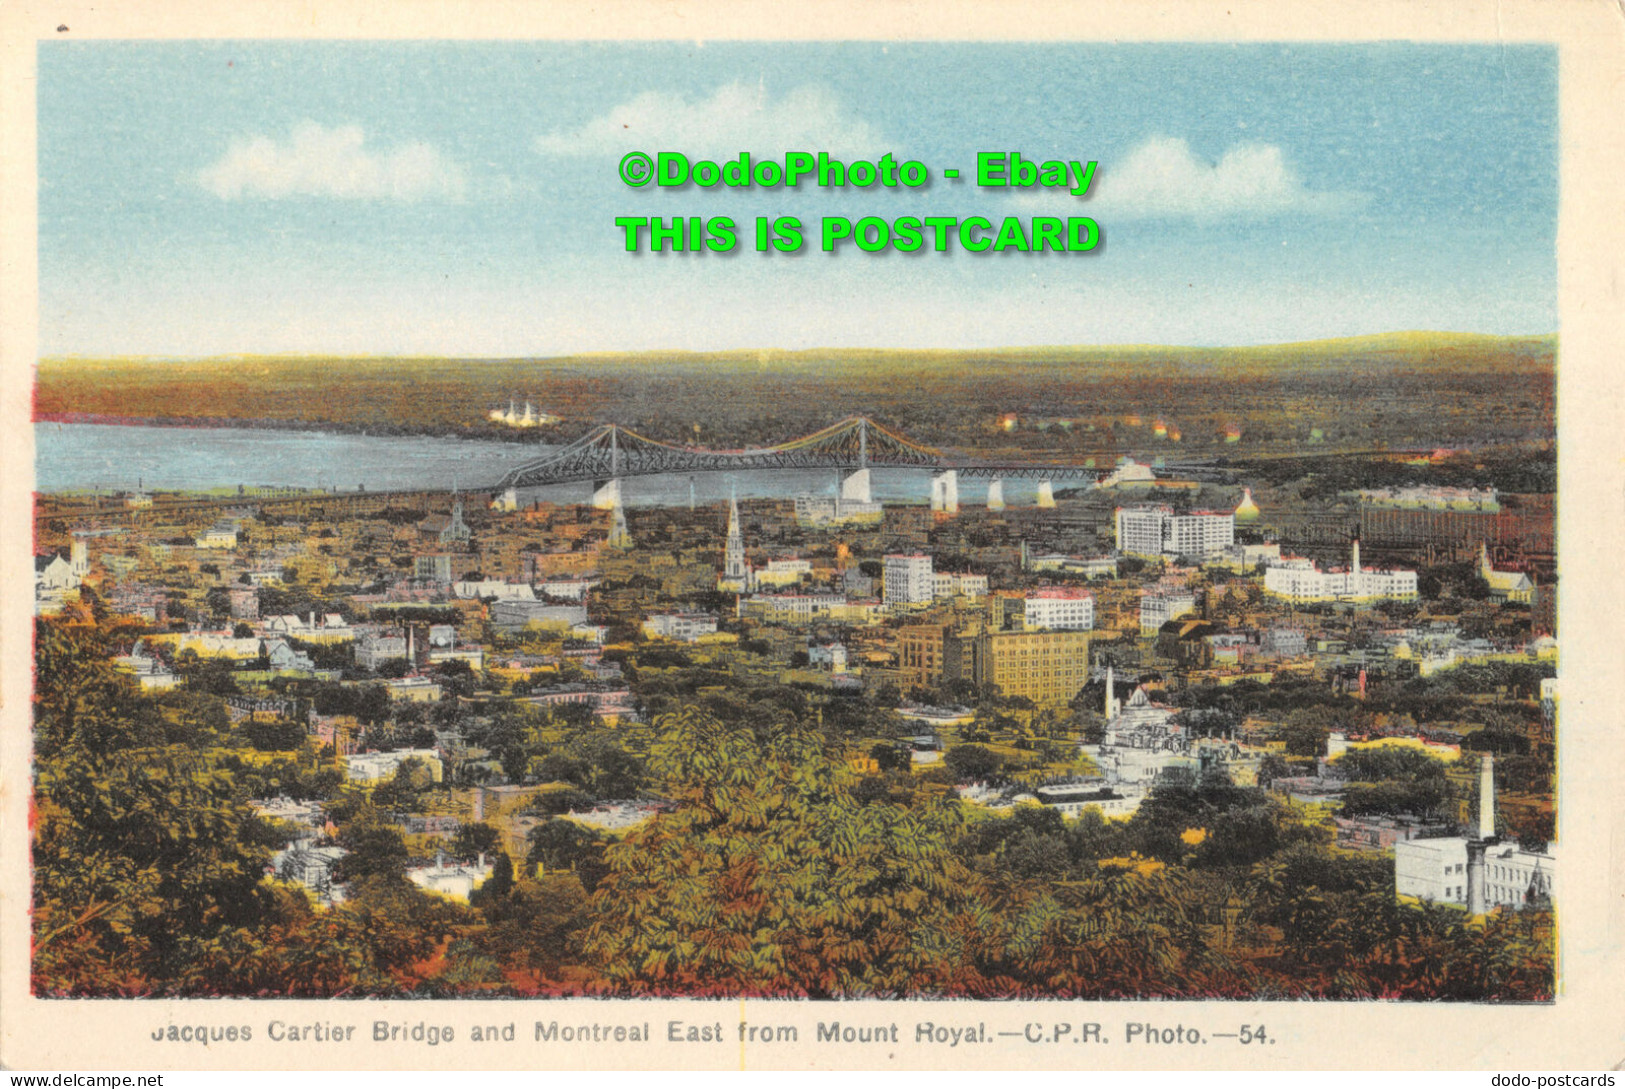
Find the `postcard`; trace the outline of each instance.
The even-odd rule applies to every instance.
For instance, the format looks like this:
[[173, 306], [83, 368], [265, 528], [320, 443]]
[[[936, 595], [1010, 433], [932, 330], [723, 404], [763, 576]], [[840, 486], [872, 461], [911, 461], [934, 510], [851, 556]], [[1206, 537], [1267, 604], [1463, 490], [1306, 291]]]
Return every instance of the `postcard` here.
[[6, 505], [1, 1059], [15, 1069], [747, 1068], [1608, 1069], [1621, 1062], [1618, 676], [1620, 23], [1607, 5], [1173, 6], [1172, 22], [1090, 8], [961, 6], [935, 24], [903, 9], [352, 7], [184, 14], [34, 2], [6, 13]]

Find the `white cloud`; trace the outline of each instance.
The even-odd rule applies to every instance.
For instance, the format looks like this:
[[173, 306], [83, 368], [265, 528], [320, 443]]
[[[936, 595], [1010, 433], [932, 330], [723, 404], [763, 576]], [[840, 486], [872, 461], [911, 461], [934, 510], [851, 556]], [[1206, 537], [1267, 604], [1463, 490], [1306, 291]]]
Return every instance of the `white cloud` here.
[[1184, 139], [1157, 136], [1146, 141], [1118, 162], [1101, 161], [1086, 208], [1118, 218], [1166, 218], [1209, 219], [1297, 214], [1333, 214], [1359, 207], [1368, 195], [1351, 191], [1317, 191], [1306, 189], [1278, 146], [1260, 143], [1233, 145], [1215, 164], [1197, 157]]
[[429, 144], [410, 141], [382, 151], [367, 148], [361, 127], [352, 125], [329, 128], [311, 121], [295, 127], [286, 142], [263, 136], [234, 141], [223, 156], [198, 174], [198, 183], [221, 199], [315, 197], [342, 199], [413, 201], [428, 199], [461, 199], [466, 186], [462, 170]]
[[894, 149], [869, 123], [847, 115], [838, 100], [822, 87], [803, 85], [773, 102], [763, 90], [734, 83], [723, 86], [704, 101], [692, 102], [681, 96], [652, 92], [641, 94], [574, 130], [547, 134], [535, 140], [538, 152], [562, 156], [619, 155], [631, 150], [680, 151], [691, 158], [733, 156], [743, 151], [771, 155], [793, 150], [826, 151], [833, 155], [876, 155]]

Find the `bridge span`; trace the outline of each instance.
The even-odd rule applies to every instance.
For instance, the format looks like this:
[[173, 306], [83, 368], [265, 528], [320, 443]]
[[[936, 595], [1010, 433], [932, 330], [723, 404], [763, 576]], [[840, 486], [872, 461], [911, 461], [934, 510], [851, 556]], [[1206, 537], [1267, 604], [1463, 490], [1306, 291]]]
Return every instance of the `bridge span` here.
[[[486, 495], [498, 509], [518, 507], [518, 492], [562, 484], [589, 483], [595, 488], [594, 505], [609, 507], [618, 501], [621, 480], [629, 477], [791, 470], [837, 469], [842, 475], [840, 494], [844, 501], [873, 502], [869, 471], [876, 468], [912, 469], [932, 473], [931, 506], [938, 511], [957, 511], [960, 480], [985, 479], [989, 508], [1003, 508], [1006, 479], [1037, 481], [1037, 506], [1053, 506], [1054, 481], [1093, 481], [1105, 472], [1086, 461], [1112, 466], [1120, 451], [1075, 452], [1067, 462], [1011, 457], [987, 457], [926, 446], [863, 416], [852, 416], [812, 433], [772, 446], [718, 449], [655, 440], [616, 424], [601, 424], [576, 440], [516, 466], [494, 482], [465, 482], [461, 490], [471, 497]], [[450, 489], [426, 488], [295, 493], [290, 495], [173, 496], [133, 510], [120, 502], [80, 505], [69, 502], [36, 503], [36, 521], [60, 518], [76, 521], [135, 521], [246, 505], [293, 514], [334, 504], [371, 508], [418, 499]], [[1195, 462], [1167, 468], [1185, 478], [1228, 480], [1234, 469]]]
[[958, 477], [988, 478], [991, 502], [1002, 505], [1002, 480], [1007, 477], [1039, 480], [1039, 503], [1053, 502], [1052, 479], [1099, 476], [1098, 470], [1077, 464], [973, 458], [922, 445], [867, 418], [854, 415], [811, 434], [772, 446], [727, 450], [682, 445], [651, 439], [616, 424], [601, 425], [573, 442], [509, 471], [490, 491], [500, 494], [499, 504], [516, 505], [518, 490], [568, 483], [592, 482], [597, 490], [595, 502], [603, 506], [613, 501], [622, 479], [634, 476], [776, 470], [838, 469], [845, 472], [841, 494], [846, 500], [873, 501], [868, 473], [871, 468], [907, 468], [933, 471], [933, 508], [956, 510]]

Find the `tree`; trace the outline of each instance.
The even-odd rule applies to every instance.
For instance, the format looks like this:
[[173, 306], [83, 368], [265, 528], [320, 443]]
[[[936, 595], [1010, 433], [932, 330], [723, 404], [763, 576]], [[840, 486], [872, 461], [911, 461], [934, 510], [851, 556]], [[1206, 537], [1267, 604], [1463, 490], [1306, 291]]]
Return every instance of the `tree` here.
[[377, 877], [392, 880], [403, 880], [408, 855], [404, 840], [398, 829], [381, 821], [376, 814], [370, 814], [345, 826], [340, 832], [339, 843], [349, 851], [334, 867], [333, 876], [335, 881], [344, 882], [362, 878]]
[[456, 833], [449, 847], [449, 851], [453, 857], [463, 861], [474, 861], [481, 855], [492, 855], [497, 853], [501, 845], [501, 833], [493, 826], [484, 822], [460, 824]]
[[191, 993], [201, 985], [200, 974], [214, 944], [236, 930], [258, 926], [272, 905], [261, 878], [270, 860], [271, 831], [237, 800], [231, 777], [180, 749], [130, 749], [100, 757], [81, 753], [45, 760], [36, 768], [33, 920], [35, 990], [40, 993], [90, 995]]
[[1288, 723], [1281, 727], [1280, 736], [1286, 745], [1286, 751], [1289, 755], [1315, 757], [1325, 756], [1330, 731], [1327, 727], [1312, 722], [1298, 721]]
[[608, 869], [604, 856], [604, 838], [597, 832], [569, 820], [554, 818], [533, 827], [528, 836], [530, 847], [526, 860], [533, 870], [539, 865], [546, 872], [575, 872], [586, 891], [591, 892]]
[[847, 788], [844, 762], [823, 751], [815, 734], [798, 729], [761, 737], [748, 730], [728, 729], [692, 708], [659, 724], [663, 736], [651, 759], [678, 808], [637, 828], [608, 852], [611, 869], [594, 894], [584, 948], [604, 973], [606, 990], [628, 993], [803, 995], [813, 997], [873, 997], [966, 992], [981, 978], [974, 953], [998, 919], [977, 896], [978, 881], [948, 848], [961, 827], [958, 806], [940, 802], [914, 808], [856, 802]]
[[981, 745], [972, 744], [956, 746], [948, 750], [944, 760], [949, 769], [962, 781], [972, 781], [986, 779], [998, 774], [1004, 763], [994, 752]]
[[504, 852], [499, 852], [494, 860], [492, 874], [474, 892], [471, 898], [471, 905], [481, 906], [508, 896], [515, 887], [515, 877], [512, 859]]
[[267, 722], [251, 720], [244, 724], [243, 730], [250, 743], [256, 750], [285, 752], [299, 749], [306, 737], [306, 728], [300, 723], [283, 719], [278, 719]]
[[895, 742], [882, 742], [873, 745], [868, 753], [881, 772], [888, 772], [908, 769], [912, 763], [911, 754], [907, 747]]

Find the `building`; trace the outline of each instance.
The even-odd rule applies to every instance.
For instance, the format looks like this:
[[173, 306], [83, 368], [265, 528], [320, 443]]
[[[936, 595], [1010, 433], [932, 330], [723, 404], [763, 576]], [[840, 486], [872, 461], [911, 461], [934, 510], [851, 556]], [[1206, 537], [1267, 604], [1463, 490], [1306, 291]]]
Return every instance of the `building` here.
[[332, 881], [332, 871], [339, 861], [349, 853], [345, 848], [334, 846], [318, 846], [314, 837], [295, 841], [272, 856], [271, 871], [277, 879], [304, 887], [313, 893], [318, 903], [329, 906], [344, 901], [344, 887]]
[[1329, 602], [1359, 602], [1384, 600], [1409, 601], [1417, 598], [1417, 574], [1413, 571], [1363, 568], [1360, 561], [1359, 542], [1357, 538], [1352, 544], [1350, 567], [1345, 571], [1322, 571], [1307, 561], [1293, 561], [1267, 567], [1263, 586], [1266, 592], [1294, 603]]
[[201, 658], [225, 658], [240, 662], [250, 662], [258, 659], [264, 647], [260, 639], [253, 637], [237, 638], [229, 632], [190, 631], [184, 633], [151, 635], [146, 638], [151, 642], [170, 645], [176, 655], [189, 650]]
[[1080, 574], [1088, 578], [1116, 578], [1118, 574], [1118, 565], [1116, 557], [1086, 557], [1055, 553], [1030, 554], [1023, 540], [1021, 553], [1023, 569], [1036, 572], [1057, 571]]
[[440, 782], [443, 774], [442, 764], [438, 753], [432, 749], [405, 749], [385, 752], [374, 752], [345, 756], [346, 775], [348, 779], [366, 782], [376, 782], [392, 776], [407, 760], [418, 760], [430, 771], [433, 782]]
[[466, 550], [472, 540], [472, 531], [465, 521], [461, 496], [455, 496], [450, 515], [431, 515], [418, 524], [419, 533], [423, 538], [432, 540], [448, 550]]
[[875, 501], [841, 497], [826, 497], [803, 495], [795, 499], [795, 518], [798, 524], [807, 527], [820, 527], [849, 524], [878, 523], [884, 518], [883, 505]]
[[257, 620], [260, 616], [258, 588], [250, 586], [237, 586], [228, 588], [228, 596], [230, 604], [230, 614], [233, 620]]
[[699, 613], [681, 613], [677, 614], [660, 614], [651, 616], [642, 623], [642, 630], [647, 637], [668, 639], [680, 642], [694, 642], [705, 636], [716, 634], [718, 629], [717, 617], [711, 614]]
[[840, 593], [782, 593], [778, 594], [756, 594], [740, 603], [740, 610], [742, 615], [773, 623], [798, 624], [826, 620], [833, 622], [868, 623], [875, 619], [881, 607], [879, 602], [873, 600], [851, 599]]
[[1054, 631], [987, 632], [976, 638], [975, 679], [979, 686], [996, 685], [1005, 697], [1023, 696], [1038, 704], [1056, 704], [1069, 702], [1088, 681], [1090, 634], [1084, 631], [1062, 630]]
[[810, 578], [812, 574], [812, 565], [810, 561], [791, 557], [770, 560], [766, 565], [751, 572], [751, 580], [754, 587], [777, 587], [792, 586]]
[[1518, 571], [1498, 571], [1493, 568], [1489, 557], [1487, 543], [1481, 541], [1478, 558], [1478, 571], [1488, 585], [1490, 599], [1499, 603], [1509, 602], [1533, 605], [1536, 593], [1535, 585], [1528, 575]]
[[167, 690], [175, 687], [177, 683], [176, 675], [158, 658], [146, 654], [139, 640], [129, 656], [122, 656], [114, 659], [114, 669], [132, 678], [139, 687], [145, 690]]
[[545, 580], [535, 587], [536, 591], [546, 598], [579, 602], [584, 601], [588, 592], [599, 583], [595, 578], [559, 578]]
[[808, 649], [809, 666], [816, 669], [825, 669], [833, 673], [843, 673], [847, 670], [848, 656], [846, 646], [838, 641], [826, 644], [809, 644]]
[[442, 583], [452, 583], [464, 580], [469, 575], [479, 570], [479, 557], [473, 553], [457, 551], [440, 551], [419, 554], [414, 557], [414, 578]]
[[340, 613], [331, 613], [320, 615], [312, 612], [303, 617], [293, 614], [285, 614], [272, 617], [264, 623], [263, 628], [266, 634], [298, 639], [309, 642], [324, 643], [335, 643], [351, 641], [355, 638], [355, 632]]
[[443, 691], [440, 685], [429, 677], [417, 676], [408, 676], [400, 678], [386, 680], [384, 683], [390, 699], [408, 702], [436, 702], [441, 698]]
[[475, 863], [457, 862], [440, 853], [433, 864], [411, 867], [406, 870], [406, 877], [414, 884], [428, 892], [448, 898], [467, 902], [474, 890], [490, 878], [495, 869], [482, 853]]
[[736, 496], [730, 496], [729, 513], [724, 552], [723, 576], [718, 583], [719, 589], [741, 592], [749, 591], [753, 586], [751, 572], [747, 563], [745, 548], [742, 537]]
[[82, 576], [70, 559], [59, 552], [53, 552], [43, 556], [36, 556], [34, 561], [36, 589], [59, 593], [78, 588]]
[[271, 639], [266, 641], [266, 653], [272, 670], [280, 672], [309, 672], [315, 669], [314, 660], [308, 655], [295, 649], [283, 639]]
[[1495, 513], [1501, 509], [1495, 488], [1478, 489], [1428, 485], [1360, 490], [1357, 494], [1361, 502], [1372, 506], [1412, 509], [1451, 510]]
[[1169, 525], [1173, 517], [1173, 509], [1165, 505], [1142, 505], [1117, 509], [1115, 513], [1116, 548], [1119, 553], [1148, 557], [1159, 557], [1163, 555]]
[[1154, 485], [1157, 481], [1151, 465], [1136, 462], [1132, 457], [1124, 457], [1113, 471], [1101, 479], [1097, 486], [1101, 488], [1130, 487], [1139, 486], [1144, 487]]
[[492, 603], [489, 608], [491, 623], [499, 631], [510, 633], [532, 626], [572, 629], [588, 625], [588, 614], [585, 605], [559, 605], [544, 601], [503, 600]]
[[1140, 626], [1142, 634], [1158, 632], [1169, 621], [1194, 612], [1196, 607], [1196, 599], [1190, 591], [1180, 587], [1166, 586], [1149, 589], [1142, 593], [1140, 601]]
[[976, 646], [974, 633], [958, 633], [952, 626], [941, 624], [919, 624], [902, 627], [898, 632], [897, 650], [899, 679], [903, 687], [939, 688], [946, 683], [963, 679], [975, 681]]
[[920, 604], [930, 602], [935, 597], [935, 584], [933, 576], [932, 557], [922, 553], [906, 554], [887, 554], [884, 559], [883, 601], [888, 606]]
[[1304, 656], [1308, 653], [1308, 638], [1302, 630], [1289, 628], [1274, 628], [1264, 632], [1260, 639], [1260, 654], [1278, 658], [1292, 658]]
[[1278, 543], [1250, 543], [1236, 542], [1223, 551], [1223, 560], [1230, 569], [1242, 572], [1249, 572], [1261, 567], [1266, 567], [1281, 560], [1281, 551]]
[[454, 583], [452, 589], [454, 596], [460, 599], [487, 599], [495, 601], [510, 600], [527, 601], [536, 600], [535, 589], [527, 582], [508, 582], [496, 579], [483, 579], [478, 581], [459, 581]]
[[396, 634], [381, 634], [363, 638], [358, 644], [355, 650], [355, 661], [358, 667], [375, 670], [386, 661], [397, 659], [404, 660], [408, 658], [408, 642], [405, 636]]
[[1089, 591], [1072, 588], [1045, 588], [1029, 592], [1023, 600], [1024, 627], [1028, 630], [1091, 630], [1094, 626], [1094, 597]]
[[1409, 840], [1394, 843], [1396, 894], [1465, 907], [1471, 915], [1481, 915], [1496, 908], [1514, 909], [1550, 903], [1555, 893], [1557, 854], [1555, 845], [1549, 844], [1538, 850], [1527, 849], [1515, 842], [1502, 842], [1495, 833], [1494, 757], [1486, 753], [1481, 759], [1477, 826], [1471, 835]]
[[195, 547], [199, 549], [236, 549], [238, 541], [238, 526], [228, 521], [218, 521], [194, 538]]
[[1235, 515], [1233, 511], [1196, 510], [1177, 515], [1171, 506], [1159, 504], [1143, 504], [1137, 506], [1118, 508], [1115, 513], [1116, 547], [1121, 553], [1146, 557], [1188, 557], [1206, 559], [1221, 556], [1234, 542]]
[[1234, 542], [1234, 529], [1235, 519], [1233, 511], [1197, 510], [1175, 516], [1170, 527], [1170, 545], [1164, 548], [1166, 555], [1207, 559], [1221, 556]]
[[958, 596], [973, 597], [983, 597], [988, 593], [988, 579], [986, 575], [966, 573], [932, 572], [932, 590], [934, 598], [945, 598]]

